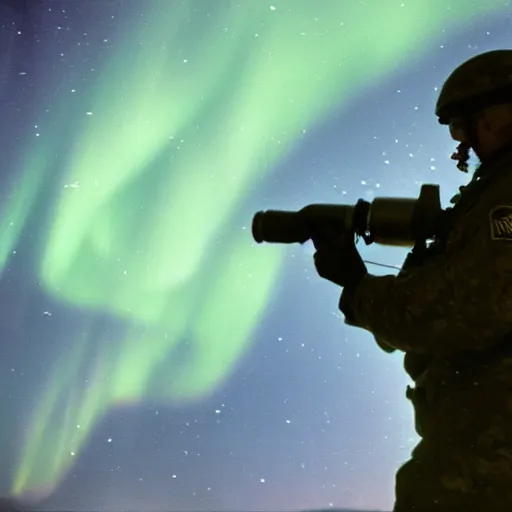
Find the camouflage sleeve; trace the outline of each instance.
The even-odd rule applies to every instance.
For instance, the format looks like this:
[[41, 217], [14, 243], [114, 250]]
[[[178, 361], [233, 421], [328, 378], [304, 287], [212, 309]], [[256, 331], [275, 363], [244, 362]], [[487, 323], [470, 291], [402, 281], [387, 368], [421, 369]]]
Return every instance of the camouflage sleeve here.
[[343, 293], [340, 302], [340, 310], [351, 312], [346, 318], [346, 323], [369, 331], [381, 342], [402, 351], [442, 356], [459, 351], [487, 349], [499, 343], [512, 329], [512, 176], [489, 186], [476, 205], [455, 224], [448, 240], [445, 254], [435, 256], [423, 265], [397, 276], [366, 276], [354, 292]]

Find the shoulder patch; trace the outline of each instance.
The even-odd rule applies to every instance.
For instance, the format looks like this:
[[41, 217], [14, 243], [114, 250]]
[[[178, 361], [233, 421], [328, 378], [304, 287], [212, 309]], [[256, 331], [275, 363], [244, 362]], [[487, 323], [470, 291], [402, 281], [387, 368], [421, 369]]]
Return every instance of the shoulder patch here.
[[499, 206], [491, 210], [489, 218], [490, 218], [491, 240], [499, 240], [512, 242], [512, 206], [504, 206]]

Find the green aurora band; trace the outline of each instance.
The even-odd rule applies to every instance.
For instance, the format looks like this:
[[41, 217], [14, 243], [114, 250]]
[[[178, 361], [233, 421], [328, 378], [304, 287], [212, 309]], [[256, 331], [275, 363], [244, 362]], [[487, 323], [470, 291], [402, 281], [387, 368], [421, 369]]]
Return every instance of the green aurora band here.
[[[312, 126], [359, 95], [366, 86], [396, 71], [428, 51], [431, 41], [454, 22], [470, 22], [475, 16], [506, 7], [502, 0], [419, 0], [404, 7], [398, 2], [373, 2], [371, 9], [359, 2], [327, 1], [276, 2], [254, 1], [238, 4], [217, 0], [207, 15], [203, 2], [151, 2], [146, 16], [135, 19], [105, 64], [91, 94], [88, 114], [79, 119], [58, 119], [61, 129], [79, 124], [63, 186], [59, 196], [40, 263], [40, 279], [51, 296], [84, 311], [105, 312], [127, 324], [126, 338], [96, 341], [93, 329], [76, 339], [49, 374], [28, 429], [11, 489], [13, 495], [45, 497], [54, 491], [73, 464], [100, 418], [115, 406], [148, 400], [171, 404], [203, 399], [225, 382], [250, 343], [252, 332], [264, 313], [277, 279], [284, 253], [278, 246], [256, 251], [249, 232], [235, 222], [250, 194]], [[51, 179], [47, 155], [59, 153], [60, 134], [55, 131], [51, 146], [34, 143], [24, 174], [4, 212], [0, 239], [0, 258], [3, 265], [18, 242], [26, 219], [30, 216], [43, 177]], [[188, 340], [186, 357], [172, 357], [183, 340]], [[66, 116], [62, 104], [58, 115]]]

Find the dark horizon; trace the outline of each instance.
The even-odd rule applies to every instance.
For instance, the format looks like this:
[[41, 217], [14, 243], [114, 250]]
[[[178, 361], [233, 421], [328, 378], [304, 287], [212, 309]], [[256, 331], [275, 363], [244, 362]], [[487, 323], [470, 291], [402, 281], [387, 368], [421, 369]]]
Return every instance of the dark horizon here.
[[[338, 508], [334, 507], [332, 508], [306, 509], [290, 510], [261, 511], [257, 509], [229, 510], [170, 510], [166, 509], [158, 510], [147, 510], [143, 512], [390, 512], [384, 510], [368, 509]], [[141, 512], [136, 509], [110, 510], [106, 511], [90, 510], [78, 510], [68, 509], [64, 510], [47, 508], [34, 508], [19, 506], [15, 501], [8, 499], [0, 499], [0, 512]]]

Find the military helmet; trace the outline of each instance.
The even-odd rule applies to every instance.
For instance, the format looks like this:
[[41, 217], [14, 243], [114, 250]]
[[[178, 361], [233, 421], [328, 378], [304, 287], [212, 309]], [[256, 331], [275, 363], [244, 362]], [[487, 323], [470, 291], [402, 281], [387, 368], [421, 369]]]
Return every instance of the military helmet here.
[[436, 114], [441, 124], [450, 124], [450, 119], [468, 116], [488, 107], [512, 101], [512, 49], [502, 49], [483, 53], [475, 56], [458, 66], [449, 76], [443, 85], [436, 104]]

